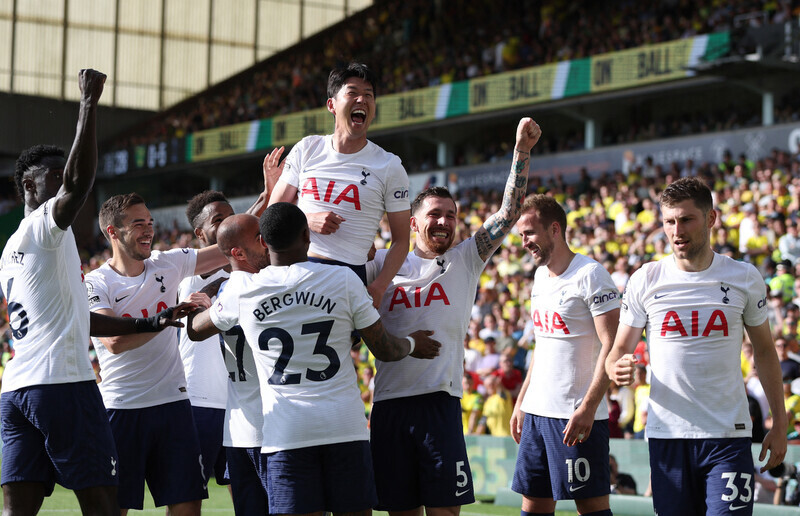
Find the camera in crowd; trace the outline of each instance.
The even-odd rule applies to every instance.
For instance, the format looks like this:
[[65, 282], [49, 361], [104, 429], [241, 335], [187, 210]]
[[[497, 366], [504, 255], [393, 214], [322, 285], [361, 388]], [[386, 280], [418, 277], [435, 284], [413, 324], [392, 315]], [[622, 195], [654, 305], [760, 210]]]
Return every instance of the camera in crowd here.
[[785, 490], [788, 482], [794, 480], [794, 486], [789, 488], [788, 492], [782, 493], [781, 498], [785, 504], [795, 506], [800, 505], [800, 489], [798, 489], [797, 483], [800, 482], [800, 477], [797, 464], [787, 463], [782, 463], [777, 466], [768, 470], [769, 474], [776, 478], [782, 479], [781, 488]]

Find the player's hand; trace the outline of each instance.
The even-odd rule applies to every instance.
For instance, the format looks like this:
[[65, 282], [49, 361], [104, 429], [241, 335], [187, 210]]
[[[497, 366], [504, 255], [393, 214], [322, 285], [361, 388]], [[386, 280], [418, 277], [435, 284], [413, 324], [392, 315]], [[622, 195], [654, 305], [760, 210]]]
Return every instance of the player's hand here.
[[99, 100], [103, 90], [106, 79], [106, 75], [93, 69], [81, 69], [78, 75], [78, 80], [79, 86], [82, 96], [82, 100], [88, 101], [96, 104]]
[[374, 281], [368, 285], [367, 288], [368, 293], [371, 297], [373, 305], [377, 310], [379, 307], [387, 286], [378, 285]]
[[637, 360], [636, 356], [632, 354], [626, 354], [617, 360], [611, 373], [609, 376], [612, 381], [621, 386], [626, 386], [632, 384], [634, 379], [634, 371]]
[[409, 355], [413, 357], [421, 359], [432, 359], [439, 355], [439, 350], [441, 346], [441, 343], [428, 337], [434, 333], [433, 331], [425, 330], [419, 330], [409, 334], [415, 341], [415, 347], [414, 352]]
[[765, 465], [760, 468], [760, 472], [762, 473], [777, 466], [783, 462], [787, 451], [787, 439], [786, 432], [772, 427], [766, 435], [762, 443], [761, 451], [759, 457], [759, 461], [764, 461], [767, 457], [767, 451], [769, 451], [769, 459]]
[[203, 309], [209, 309], [212, 303], [210, 298], [207, 294], [200, 292], [192, 293], [183, 300], [182, 303], [188, 303], [195, 304], [198, 308]]
[[266, 155], [262, 165], [263, 171], [265, 188], [269, 185], [274, 185], [280, 177], [283, 171], [285, 163], [285, 158], [282, 162], [280, 158], [285, 149], [283, 146], [274, 149]]
[[568, 446], [573, 446], [586, 440], [590, 434], [594, 420], [594, 411], [589, 411], [585, 404], [582, 403], [575, 411], [569, 420], [563, 432], [564, 436], [563, 443]]
[[537, 123], [530, 117], [524, 117], [519, 122], [516, 135], [516, 149], [529, 153], [538, 141], [542, 133], [541, 129]]
[[193, 303], [183, 302], [160, 312], [157, 322], [159, 331], [169, 327], [176, 327], [181, 328], [185, 325], [177, 320], [182, 319], [199, 308], [197, 304]]
[[519, 445], [523, 426], [524, 418], [524, 414], [518, 406], [515, 406], [510, 421], [510, 427], [511, 435], [515, 442]]
[[308, 222], [309, 228], [316, 233], [325, 235], [334, 233], [338, 230], [341, 223], [345, 221], [345, 219], [333, 212], [318, 212], [306, 214]]

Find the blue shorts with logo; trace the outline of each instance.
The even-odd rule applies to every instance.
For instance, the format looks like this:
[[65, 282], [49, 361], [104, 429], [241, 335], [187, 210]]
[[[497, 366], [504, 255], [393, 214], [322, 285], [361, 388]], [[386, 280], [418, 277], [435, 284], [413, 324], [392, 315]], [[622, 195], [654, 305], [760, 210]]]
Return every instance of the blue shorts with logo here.
[[215, 478], [218, 484], [223, 485], [230, 483], [225, 478], [226, 464], [226, 454], [222, 444], [225, 409], [221, 409], [192, 406], [193, 417], [199, 440], [202, 457], [204, 475], [205, 479]]
[[191, 405], [187, 399], [155, 406], [137, 409], [106, 409], [117, 446], [120, 462], [120, 479], [118, 497], [120, 508], [142, 510], [144, 497], [144, 486], [146, 481], [156, 506], [170, 505], [207, 498], [207, 480], [203, 475], [200, 447], [192, 415]]
[[571, 447], [563, 443], [563, 432], [569, 420], [525, 414], [523, 427], [512, 485], [512, 490], [530, 498], [546, 498], [556, 500], [593, 498], [610, 494], [609, 441], [608, 420], [596, 420], [589, 435], [584, 442]]
[[3, 393], [0, 397], [0, 430], [3, 442], [1, 483], [22, 482], [44, 483], [46, 495], [50, 496], [56, 482], [68, 489], [79, 490], [91, 487], [118, 485], [118, 459], [114, 440], [99, 390], [94, 380], [84, 382], [31, 386]]
[[464, 440], [460, 400], [443, 391], [429, 394], [379, 401], [373, 405], [370, 424], [373, 461], [379, 503], [377, 509], [396, 511], [409, 510], [423, 505], [427, 507], [448, 507], [474, 503], [473, 482]]
[[225, 447], [227, 459], [227, 468], [235, 514], [239, 516], [260, 515], [269, 515], [267, 493], [262, 481], [260, 454], [260, 447], [250, 448], [243, 448]]
[[654, 510], [661, 516], [726, 515], [749, 516], [753, 514], [754, 475], [755, 467], [752, 455], [750, 438], [688, 439], [669, 439], [649, 438], [649, 447]]
[[368, 441], [352, 441], [279, 451], [260, 455], [262, 482], [266, 480], [270, 514], [302, 514], [321, 511], [338, 513], [343, 512], [357, 512], [373, 508], [377, 502], [370, 450]]

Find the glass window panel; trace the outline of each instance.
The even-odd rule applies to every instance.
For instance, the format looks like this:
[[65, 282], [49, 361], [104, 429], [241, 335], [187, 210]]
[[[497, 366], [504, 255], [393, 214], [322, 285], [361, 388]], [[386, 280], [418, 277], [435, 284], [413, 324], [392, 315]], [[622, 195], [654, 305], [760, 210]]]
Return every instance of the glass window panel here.
[[348, 13], [346, 14], [351, 15], [365, 9], [373, 4], [373, 0], [348, 0], [347, 4]]
[[165, 43], [165, 73], [164, 78], [165, 86], [197, 91], [207, 88], [207, 44], [190, 41], [168, 39]]
[[161, 41], [157, 37], [120, 34], [119, 39], [119, 46], [117, 54], [119, 57], [117, 82], [129, 84], [144, 84], [157, 86], [159, 79], [160, 54], [159, 49]]
[[70, 24], [88, 25], [97, 28], [108, 28], [113, 29], [115, 21], [116, 0], [70, 0], [68, 3], [68, 20]]
[[226, 78], [253, 65], [253, 52], [252, 48], [240, 47], [234, 47], [227, 45], [214, 45], [212, 48], [212, 62], [211, 80], [212, 84], [217, 83]]
[[62, 21], [64, 14], [64, 0], [26, 0], [22, 1], [17, 1], [17, 14], [18, 18], [22, 18], [33, 17], [39, 20]]
[[118, 85], [117, 86], [117, 96], [116, 105], [119, 107], [154, 110], [158, 109], [159, 94], [157, 86]]
[[[114, 49], [114, 37], [113, 32], [97, 30], [75, 29], [70, 28], [67, 33], [67, 57], [65, 71], [65, 98], [76, 100], [80, 98], [80, 92], [77, 86], [77, 72], [83, 68], [93, 68], [102, 72], [109, 76], [113, 75]], [[112, 103], [111, 83], [107, 80], [105, 90], [100, 103]]]
[[225, 42], [252, 43], [254, 35], [255, 25], [255, 0], [239, 0], [234, 4], [229, 2], [217, 1], [214, 4], [214, 9], [212, 31], [212, 36], [215, 41]]
[[300, 38], [300, 9], [298, 4], [288, 4], [279, 0], [262, 0], [259, 12], [259, 26], [258, 43], [259, 47], [280, 50], [298, 42]]
[[147, 0], [125, 1], [119, 1], [120, 9], [119, 24], [121, 29], [125, 30], [149, 32], [155, 34], [159, 34], [161, 29], [161, 4], [162, 0]]
[[306, 4], [303, 31], [303, 37], [306, 38], [317, 33], [339, 21], [343, 18], [343, 9], [339, 6], [325, 6]]
[[165, 17], [167, 37], [176, 38], [182, 37], [199, 38], [203, 40], [208, 40], [209, 0], [167, 0]]
[[60, 96], [60, 80], [62, 56], [62, 38], [63, 30], [61, 26], [18, 22], [16, 35], [14, 91], [28, 94], [50, 96]]
[[10, 17], [13, 13], [13, 0], [0, 0], [0, 16], [8, 16]]

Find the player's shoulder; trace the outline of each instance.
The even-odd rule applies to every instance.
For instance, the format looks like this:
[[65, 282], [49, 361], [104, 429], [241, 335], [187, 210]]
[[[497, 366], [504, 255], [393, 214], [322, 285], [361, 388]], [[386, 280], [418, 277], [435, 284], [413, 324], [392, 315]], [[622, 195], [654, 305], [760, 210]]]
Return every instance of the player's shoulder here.
[[367, 145], [364, 150], [369, 153], [371, 159], [381, 164], [385, 167], [391, 169], [394, 167], [402, 167], [402, 161], [398, 156], [391, 152], [387, 151], [380, 146], [369, 140], [367, 140]]

